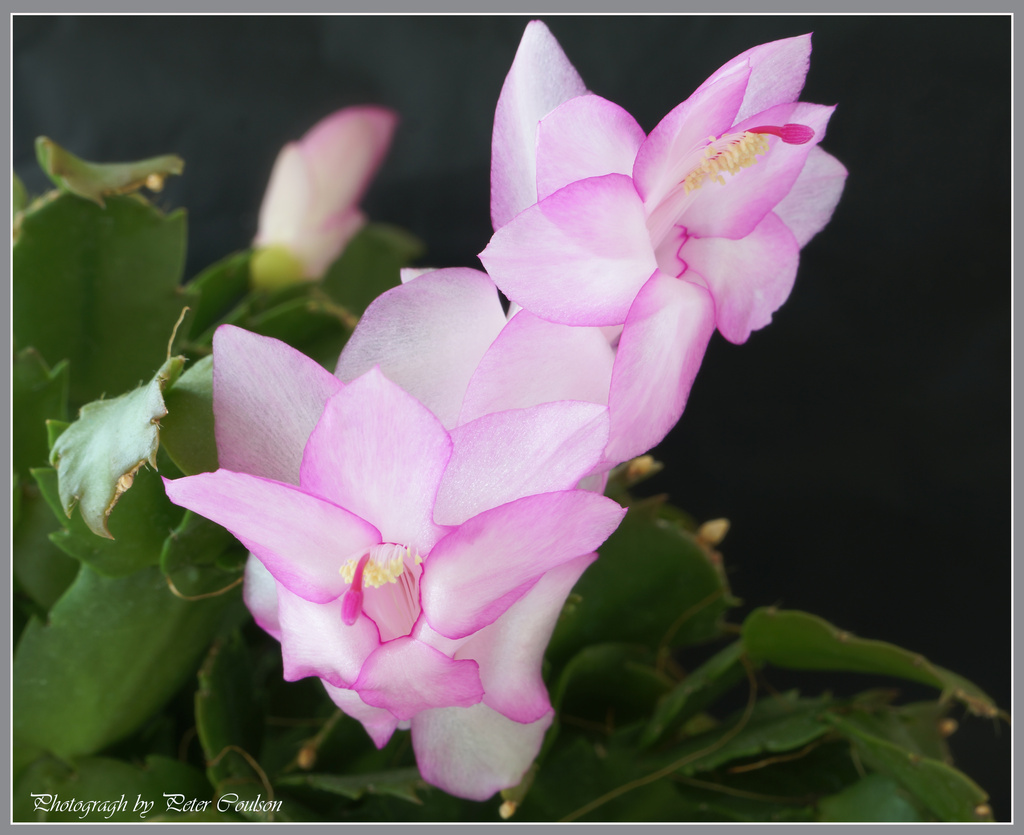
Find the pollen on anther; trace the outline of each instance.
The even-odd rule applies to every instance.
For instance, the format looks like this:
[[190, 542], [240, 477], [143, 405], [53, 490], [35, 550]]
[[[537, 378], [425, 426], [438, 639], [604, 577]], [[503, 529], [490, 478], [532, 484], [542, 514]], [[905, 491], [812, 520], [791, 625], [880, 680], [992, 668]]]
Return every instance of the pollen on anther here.
[[[364, 566], [362, 583], [371, 588], [377, 588], [389, 583], [396, 583], [405, 569], [405, 556], [413, 556], [411, 549], [392, 544], [384, 544], [370, 548], [369, 559]], [[344, 580], [351, 584], [355, 577], [360, 558], [352, 558], [345, 562], [339, 570]], [[417, 564], [422, 561], [417, 553], [415, 557]]]
[[720, 184], [725, 185], [724, 171], [733, 175], [757, 162], [757, 156], [767, 153], [769, 148], [767, 138], [760, 133], [745, 131], [738, 134], [726, 134], [719, 138], [709, 137], [709, 144], [703, 151], [704, 158], [683, 180], [684, 189], [687, 194], [701, 187], [708, 178]]

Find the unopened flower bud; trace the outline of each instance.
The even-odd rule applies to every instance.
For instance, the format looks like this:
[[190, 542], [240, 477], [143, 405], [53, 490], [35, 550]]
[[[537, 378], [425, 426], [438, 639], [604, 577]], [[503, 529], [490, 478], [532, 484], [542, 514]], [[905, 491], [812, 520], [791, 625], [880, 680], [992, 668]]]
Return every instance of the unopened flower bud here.
[[307, 771], [313, 768], [317, 759], [317, 753], [316, 748], [312, 745], [305, 745], [298, 753], [296, 762], [299, 768]]
[[697, 539], [705, 544], [713, 547], [721, 543], [728, 531], [730, 526], [729, 520], [724, 518], [718, 518], [706, 522], [701, 525], [696, 533]]
[[[259, 228], [253, 244], [258, 251], [252, 265], [252, 278], [255, 286], [274, 289], [303, 280], [314, 280], [321, 277], [366, 220], [357, 206], [389, 147], [397, 116], [388, 109], [377, 107], [353, 107], [338, 111], [319, 122], [299, 141], [286, 144], [276, 160], [259, 214]], [[291, 260], [282, 259], [280, 251], [287, 253]]]

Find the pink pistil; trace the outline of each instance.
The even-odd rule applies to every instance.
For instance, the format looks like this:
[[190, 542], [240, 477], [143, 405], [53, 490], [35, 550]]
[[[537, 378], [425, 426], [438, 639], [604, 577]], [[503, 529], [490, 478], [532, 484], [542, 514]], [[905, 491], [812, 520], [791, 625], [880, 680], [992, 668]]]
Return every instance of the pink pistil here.
[[371, 555], [367, 553], [362, 556], [355, 569], [352, 582], [342, 599], [342, 618], [344, 623], [349, 626], [355, 623], [362, 609], [363, 598], [362, 583], [364, 569]]
[[808, 126], [800, 124], [788, 123], [782, 126], [763, 126], [748, 128], [748, 132], [774, 135], [781, 138], [784, 143], [797, 145], [804, 144], [814, 138], [814, 130]]

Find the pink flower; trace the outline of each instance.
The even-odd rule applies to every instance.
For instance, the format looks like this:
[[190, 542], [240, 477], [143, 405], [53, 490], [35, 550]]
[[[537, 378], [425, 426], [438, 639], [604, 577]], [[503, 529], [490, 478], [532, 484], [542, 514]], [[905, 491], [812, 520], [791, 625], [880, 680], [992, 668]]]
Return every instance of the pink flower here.
[[164, 483], [170, 499], [226, 527], [251, 551], [244, 597], [258, 624], [281, 641], [286, 680], [318, 676], [340, 709], [360, 721], [378, 746], [383, 746], [397, 727], [410, 727], [419, 768], [425, 779], [455, 795], [480, 800], [518, 782], [537, 753], [553, 714], [540, 674], [543, 652], [566, 595], [625, 512], [603, 496], [571, 489], [594, 465], [607, 438], [607, 410], [589, 403], [556, 403], [488, 416], [448, 431], [426, 407], [374, 369], [346, 385], [285, 344], [224, 325], [214, 338], [214, 403], [220, 470]]
[[277, 157], [259, 214], [259, 228], [253, 244], [258, 250], [252, 268], [256, 284], [273, 287], [302, 279], [314, 279], [320, 277], [366, 220], [357, 205], [388, 149], [397, 118], [392, 110], [369, 106], [342, 109], [320, 121], [299, 141], [286, 144]]
[[[679, 419], [716, 323], [726, 336], [739, 342], [768, 320], [793, 283], [799, 248], [825, 224], [841, 192], [846, 170], [812, 143], [821, 138], [830, 109], [794, 102], [806, 74], [809, 40], [798, 38], [754, 48], [722, 68], [646, 137], [626, 111], [586, 92], [582, 82], [543, 23], [529, 23], [500, 97], [495, 119], [492, 162], [492, 219], [498, 232], [480, 258], [514, 303], [506, 318], [489, 277], [463, 268], [422, 275], [382, 295], [367, 311], [342, 354], [335, 373], [347, 381], [375, 366], [427, 404], [451, 428], [488, 414], [565, 399], [608, 405], [611, 434], [596, 474], [656, 446]], [[723, 174], [726, 185], [711, 181], [711, 160], [723, 165], [731, 138], [707, 143], [704, 130], [738, 134], [737, 148], [769, 150], [737, 174]], [[747, 126], [766, 129], [744, 136]], [[770, 118], [781, 122], [776, 138]]]
[[624, 109], [596, 95], [579, 95], [565, 68], [566, 58], [542, 23], [531, 22], [498, 102], [493, 143], [492, 204], [496, 233], [480, 257], [497, 286], [514, 301], [546, 320], [575, 325], [618, 325], [649, 318], [654, 303], [687, 307], [687, 318], [710, 318], [727, 339], [743, 343], [753, 329], [763, 327], [790, 293], [801, 247], [826, 223], [840, 196], [846, 172], [838, 161], [816, 148], [834, 108], [797, 102], [809, 64], [809, 35], [754, 47], [723, 66], [647, 135]]
[[535, 20], [528, 26], [498, 102], [492, 148], [492, 218], [497, 232], [480, 257], [494, 281], [523, 312], [514, 316], [482, 360], [468, 388], [462, 408], [463, 420], [516, 402], [517, 392], [529, 391], [537, 362], [557, 356], [562, 380], [547, 380], [572, 398], [581, 386], [604, 388], [611, 419], [610, 439], [603, 466], [607, 467], [654, 447], [679, 419], [714, 328], [736, 343], [767, 323], [793, 287], [800, 249], [828, 221], [841, 193], [847, 171], [817, 146], [833, 108], [796, 102], [809, 64], [810, 40], [805, 36], [754, 47], [723, 66], [646, 136], [627, 111], [587, 91], [545, 25]]

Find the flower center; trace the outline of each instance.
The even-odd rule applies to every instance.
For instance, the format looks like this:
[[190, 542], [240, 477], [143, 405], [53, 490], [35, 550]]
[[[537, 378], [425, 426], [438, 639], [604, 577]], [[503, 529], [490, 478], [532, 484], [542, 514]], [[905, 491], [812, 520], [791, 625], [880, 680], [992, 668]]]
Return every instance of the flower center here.
[[682, 182], [686, 194], [699, 188], [709, 177], [722, 185], [726, 184], [723, 173], [733, 175], [757, 162], [757, 156], [766, 154], [769, 149], [767, 135], [777, 136], [786, 144], [804, 144], [813, 138], [814, 132], [809, 126], [789, 123], [782, 126], [761, 126], [749, 129], [737, 134], [725, 134], [718, 139], [711, 135], [703, 152], [704, 159], [686, 175]]
[[767, 138], [764, 134], [745, 131], [740, 134], [726, 134], [717, 139], [713, 136], [708, 137], [708, 145], [704, 148], [702, 160], [690, 170], [682, 181], [685, 195], [700, 188], [706, 180], [711, 179], [722, 185], [727, 184], [722, 174], [727, 173], [734, 175], [744, 168], [750, 167], [757, 162], [757, 156], [766, 154], [769, 148]]
[[343, 579], [350, 584], [342, 599], [342, 620], [347, 625], [353, 625], [361, 613], [372, 619], [378, 628], [382, 642], [409, 634], [420, 612], [418, 581], [422, 573], [422, 558], [411, 548], [393, 543], [384, 543], [373, 547], [360, 557], [348, 560], [340, 569]]
[[770, 150], [768, 135], [779, 137], [784, 144], [799, 145], [810, 141], [814, 135], [813, 129], [805, 125], [789, 123], [781, 126], [763, 125], [735, 133], [727, 133], [719, 137], [709, 136], [705, 143], [693, 148], [678, 159], [668, 182], [675, 183], [663, 196], [652, 195], [653, 204], [648, 214], [647, 225], [659, 265], [668, 274], [679, 274], [681, 240], [672, 230], [681, 229], [680, 222], [684, 213], [696, 197], [695, 193], [710, 179], [721, 185], [727, 184], [724, 174], [734, 175], [754, 164]]

